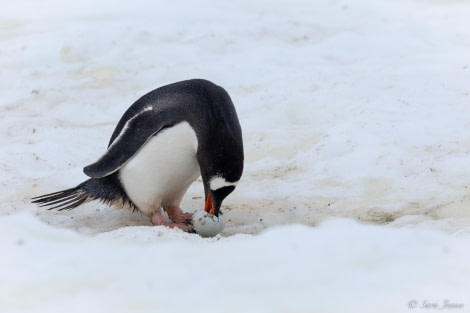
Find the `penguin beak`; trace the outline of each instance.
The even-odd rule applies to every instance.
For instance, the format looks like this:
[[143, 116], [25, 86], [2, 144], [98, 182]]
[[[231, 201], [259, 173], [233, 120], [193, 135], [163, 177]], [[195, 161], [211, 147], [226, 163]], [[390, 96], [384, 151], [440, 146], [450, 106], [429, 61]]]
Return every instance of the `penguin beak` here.
[[217, 216], [219, 215], [220, 207], [220, 203], [216, 203], [215, 205], [212, 199], [211, 192], [210, 190], [207, 194], [207, 196], [204, 209], [206, 212], [211, 214]]
[[215, 215], [215, 209], [214, 205], [212, 201], [210, 191], [209, 193], [208, 191], [207, 196], [204, 209], [207, 213], [209, 213], [213, 215]]

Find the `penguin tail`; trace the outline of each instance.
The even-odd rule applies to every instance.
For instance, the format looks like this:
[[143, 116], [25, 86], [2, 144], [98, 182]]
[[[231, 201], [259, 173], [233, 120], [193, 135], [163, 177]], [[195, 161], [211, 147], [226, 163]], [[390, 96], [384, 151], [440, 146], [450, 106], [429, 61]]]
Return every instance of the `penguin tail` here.
[[105, 177], [96, 179], [94, 178], [89, 179], [75, 187], [52, 193], [32, 198], [31, 202], [41, 207], [46, 207], [50, 210], [56, 209], [60, 211], [65, 210], [71, 210], [87, 202], [95, 200], [101, 201], [101, 202], [119, 207], [127, 207], [136, 210], [137, 208], [127, 196], [122, 188], [112, 180], [116, 178], [110, 177]]
[[93, 200], [87, 195], [85, 191], [81, 189], [79, 184], [77, 187], [64, 190], [32, 198], [32, 203], [36, 204], [41, 207], [51, 206], [49, 210], [55, 209], [62, 210], [70, 210], [75, 208], [88, 201]]

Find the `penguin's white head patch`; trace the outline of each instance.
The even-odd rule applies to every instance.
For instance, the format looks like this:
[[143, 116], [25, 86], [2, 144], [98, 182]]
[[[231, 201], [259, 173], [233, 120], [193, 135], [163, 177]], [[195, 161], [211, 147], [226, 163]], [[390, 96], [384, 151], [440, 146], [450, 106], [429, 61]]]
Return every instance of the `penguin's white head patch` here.
[[209, 181], [209, 185], [210, 189], [215, 191], [224, 187], [228, 187], [231, 186], [235, 187], [237, 185], [238, 181], [236, 182], [228, 182], [224, 177], [218, 176], [213, 176]]

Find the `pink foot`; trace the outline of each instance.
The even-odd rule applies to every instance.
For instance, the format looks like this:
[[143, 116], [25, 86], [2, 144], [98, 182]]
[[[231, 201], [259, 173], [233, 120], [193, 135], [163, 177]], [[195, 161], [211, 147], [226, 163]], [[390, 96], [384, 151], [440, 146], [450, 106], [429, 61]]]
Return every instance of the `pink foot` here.
[[190, 232], [194, 232], [193, 228], [191, 224], [187, 222], [177, 222], [172, 219], [173, 222], [168, 223], [165, 219], [160, 212], [155, 212], [152, 216], [151, 220], [154, 225], [157, 226], [166, 226], [172, 228], [178, 228], [184, 230], [182, 231]]
[[192, 213], [187, 213], [183, 212], [181, 208], [174, 206], [170, 206], [165, 208], [165, 210], [167, 213], [170, 219], [171, 220], [176, 223], [190, 223], [192, 219]]

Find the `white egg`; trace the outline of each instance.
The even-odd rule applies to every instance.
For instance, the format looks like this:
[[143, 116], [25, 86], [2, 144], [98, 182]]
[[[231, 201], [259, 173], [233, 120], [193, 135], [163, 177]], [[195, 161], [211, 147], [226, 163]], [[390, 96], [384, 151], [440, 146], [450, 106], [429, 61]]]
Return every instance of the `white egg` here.
[[193, 228], [196, 232], [198, 234], [203, 237], [211, 237], [215, 236], [221, 232], [224, 227], [225, 223], [225, 218], [221, 212], [218, 217], [204, 211], [198, 211], [193, 214], [192, 221]]

